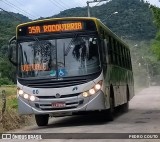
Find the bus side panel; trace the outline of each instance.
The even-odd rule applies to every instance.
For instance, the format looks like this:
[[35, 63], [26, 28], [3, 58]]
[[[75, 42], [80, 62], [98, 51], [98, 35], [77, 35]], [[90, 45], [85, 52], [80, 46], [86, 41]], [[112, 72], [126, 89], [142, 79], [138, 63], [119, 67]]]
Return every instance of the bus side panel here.
[[129, 86], [129, 93], [130, 97], [129, 95], [129, 100], [131, 100], [134, 96], [135, 95], [134, 92], [134, 86], [133, 73], [131, 72], [129, 72], [129, 77], [128, 78], [130, 79]]

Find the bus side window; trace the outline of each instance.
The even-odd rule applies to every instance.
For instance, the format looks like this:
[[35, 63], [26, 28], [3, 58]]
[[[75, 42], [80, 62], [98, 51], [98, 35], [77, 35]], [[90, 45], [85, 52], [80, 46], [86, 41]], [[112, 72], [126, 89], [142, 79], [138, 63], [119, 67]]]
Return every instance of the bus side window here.
[[109, 48], [108, 50], [109, 46], [109, 37], [105, 34], [104, 42], [105, 54], [106, 63], [109, 63]]
[[115, 50], [114, 46], [115, 48], [114, 43], [114, 39], [112, 37], [112, 43], [111, 41], [112, 47], [112, 63], [115, 64], [116, 62], [115, 54]]
[[128, 50], [126, 48], [126, 60], [127, 68], [128, 70], [128, 64], [129, 66], [128, 61]]
[[119, 44], [120, 55], [121, 67], [123, 67], [123, 57], [122, 46], [123, 45]]
[[103, 47], [102, 55], [103, 57], [103, 61], [105, 64], [108, 63], [108, 59], [109, 61], [108, 56], [108, 37], [104, 31], [102, 31], [103, 37], [102, 35], [103, 39], [103, 43], [102, 47]]
[[123, 67], [126, 68], [126, 64], [125, 53], [125, 49], [123, 45], [122, 48], [123, 58], [122, 56], [123, 60]]
[[117, 50], [117, 46], [115, 38], [113, 41], [114, 47], [114, 55], [115, 61], [115, 65], [118, 65], [118, 61]]
[[113, 59], [112, 61], [113, 58], [112, 45], [111, 37], [109, 36], [108, 49], [108, 51], [109, 63], [113, 63]]
[[124, 67], [128, 68], [128, 63], [127, 54], [127, 50], [128, 49], [124, 48], [125, 54], [125, 62], [126, 66]]
[[128, 65], [128, 69], [130, 69], [130, 61], [129, 50], [127, 50], [127, 57]]
[[105, 40], [103, 38], [102, 45], [102, 53], [103, 63], [106, 64], [107, 63], [106, 60], [106, 51], [105, 44]]
[[120, 67], [121, 65], [121, 55], [120, 50], [120, 46], [119, 42], [117, 42], [118, 52], [119, 65]]
[[130, 66], [130, 70], [132, 70], [132, 65], [130, 52], [129, 50], [129, 60]]
[[119, 54], [119, 48], [117, 40], [115, 43], [116, 49], [116, 53], [117, 65], [120, 65]]

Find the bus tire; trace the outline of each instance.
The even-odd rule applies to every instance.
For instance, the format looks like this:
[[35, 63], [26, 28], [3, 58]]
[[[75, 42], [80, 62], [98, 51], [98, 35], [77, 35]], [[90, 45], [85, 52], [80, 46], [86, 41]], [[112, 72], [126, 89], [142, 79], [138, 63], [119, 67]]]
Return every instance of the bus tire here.
[[113, 87], [111, 87], [110, 92], [110, 98], [109, 99], [110, 107], [108, 111], [107, 120], [109, 121], [113, 121], [114, 119], [114, 94]]
[[123, 112], [127, 112], [129, 109], [129, 102], [127, 100], [127, 103], [123, 104], [122, 108], [123, 110]]
[[110, 109], [108, 110], [107, 119], [109, 121], [113, 121], [114, 119], [114, 103], [113, 98], [110, 97], [110, 101], [109, 99], [110, 103]]
[[122, 105], [122, 110], [123, 112], [127, 112], [129, 109], [129, 90], [127, 85], [126, 96], [127, 94], [126, 98], [127, 96], [127, 102]]
[[36, 124], [39, 126], [44, 126], [48, 125], [49, 115], [47, 114], [45, 115], [35, 115]]

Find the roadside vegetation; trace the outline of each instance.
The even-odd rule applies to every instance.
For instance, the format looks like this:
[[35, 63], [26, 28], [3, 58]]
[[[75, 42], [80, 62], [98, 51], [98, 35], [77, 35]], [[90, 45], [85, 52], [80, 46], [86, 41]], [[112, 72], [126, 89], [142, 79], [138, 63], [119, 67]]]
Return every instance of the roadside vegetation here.
[[[19, 128], [30, 124], [31, 119], [32, 121], [32, 116], [19, 116], [17, 112], [18, 105], [17, 101], [16, 90], [16, 85], [10, 85], [8, 86], [1, 86], [0, 89], [0, 117], [1, 115], [0, 120], [0, 133], [11, 130]], [[3, 103], [2, 98], [3, 100], [2, 95], [2, 90], [5, 90], [6, 102], [6, 104], [4, 112], [2, 114], [2, 109], [4, 101]]]
[[154, 22], [158, 29], [155, 37], [152, 43], [152, 47], [153, 51], [155, 54], [158, 60], [160, 60], [160, 47], [159, 49], [160, 45], [160, 8], [152, 6], [151, 8], [154, 16]]

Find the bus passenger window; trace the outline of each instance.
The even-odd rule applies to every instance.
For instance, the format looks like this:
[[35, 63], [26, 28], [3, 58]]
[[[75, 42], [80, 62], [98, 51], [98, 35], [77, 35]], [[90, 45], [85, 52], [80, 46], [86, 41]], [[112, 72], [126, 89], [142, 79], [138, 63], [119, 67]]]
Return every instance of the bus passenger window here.
[[104, 63], [108, 63], [108, 58], [107, 45], [107, 40], [105, 38], [103, 41], [103, 53], [102, 51], [103, 57], [103, 61]]
[[112, 44], [111, 42], [112, 46], [112, 63], [115, 64], [116, 64], [115, 52], [114, 48], [115, 50], [114, 45], [114, 39], [112, 37]]
[[108, 49], [109, 62], [109, 63], [113, 63], [113, 61], [112, 58], [113, 60], [112, 53], [112, 44], [111, 37], [109, 36]]
[[104, 41], [105, 55], [106, 63], [109, 63], [109, 40], [107, 35], [106, 34]]
[[123, 64], [123, 54], [122, 45], [120, 45], [120, 53], [121, 63], [121, 67], [125, 66]]
[[120, 60], [119, 53], [119, 49], [118, 42], [115, 42], [116, 53], [117, 65], [120, 65]]
[[125, 47], [123, 47], [123, 58], [124, 68], [126, 68], [126, 60], [125, 51]]
[[113, 41], [114, 46], [114, 50], [115, 60], [115, 64], [118, 65], [118, 58], [117, 49], [117, 45], [115, 39]]

